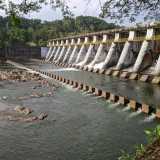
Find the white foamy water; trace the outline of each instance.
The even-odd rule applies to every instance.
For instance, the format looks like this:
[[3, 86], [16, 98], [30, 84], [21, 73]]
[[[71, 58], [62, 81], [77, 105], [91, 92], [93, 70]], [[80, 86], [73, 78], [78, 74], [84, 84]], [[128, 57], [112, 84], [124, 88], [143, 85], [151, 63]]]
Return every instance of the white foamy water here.
[[95, 94], [88, 92], [86, 93], [89, 93], [85, 95], [87, 96], [93, 96]]
[[100, 63], [96, 64], [95, 64], [94, 68], [99, 68], [100, 70], [103, 66], [103, 62]]
[[102, 98], [102, 96], [95, 96], [97, 97], [93, 97], [96, 99]]
[[132, 72], [134, 66], [130, 66], [130, 67], [125, 68], [121, 71], [125, 71]]
[[128, 118], [132, 118], [137, 116], [138, 115], [142, 113], [142, 111], [143, 110], [139, 109], [135, 112], [131, 113], [128, 117]]
[[119, 109], [118, 112], [124, 112], [129, 110], [130, 108], [129, 103], [128, 105], [123, 108], [124, 109]]
[[89, 92], [87, 91], [85, 91], [81, 90], [82, 91], [81, 95], [85, 95]]
[[119, 102], [113, 103], [115, 102], [110, 102], [110, 104], [106, 107], [110, 108], [114, 108], [119, 105]]
[[153, 112], [151, 115], [147, 116], [144, 120], [140, 121], [140, 123], [145, 123], [153, 121], [156, 117], [156, 116]]
[[82, 65], [84, 61], [80, 62], [77, 64], [75, 65]]
[[88, 64], [90, 65], [86, 65], [89, 67], [93, 67], [92, 63]]
[[130, 109], [130, 105], [128, 104], [123, 110], [122, 108], [122, 112], [128, 111]]
[[67, 85], [62, 83], [62, 84], [65, 88], [64, 92], [65, 91], [77, 91], [79, 89], [77, 88], [72, 87], [74, 86]]

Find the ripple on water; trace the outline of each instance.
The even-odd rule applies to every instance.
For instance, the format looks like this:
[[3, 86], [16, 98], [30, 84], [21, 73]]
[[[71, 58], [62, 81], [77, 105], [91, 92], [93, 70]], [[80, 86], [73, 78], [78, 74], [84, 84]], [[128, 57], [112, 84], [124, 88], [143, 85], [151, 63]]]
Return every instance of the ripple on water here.
[[[142, 111], [133, 112], [128, 110], [128, 106], [124, 108], [117, 103], [110, 102], [110, 100], [102, 101], [91, 96], [90, 97], [87, 91], [84, 96], [81, 96], [82, 91], [73, 92], [74, 88], [65, 89], [65, 87], [60, 87], [57, 92], [54, 92], [54, 96], [42, 100], [38, 99], [34, 99], [34, 101], [24, 101], [32, 107], [36, 113], [47, 112], [49, 116], [43, 121], [39, 121], [34, 123], [18, 124], [12, 123], [12, 125], [6, 124], [6, 126], [0, 128], [0, 144], [1, 142], [0, 148], [1, 152], [0, 159], [14, 160], [24, 159], [37, 160], [35, 159], [44, 160], [42, 159], [48, 160], [52, 159], [57, 160], [61, 159], [72, 160], [80, 160], [84, 159], [91, 160], [116, 160], [121, 154], [120, 150], [122, 149], [127, 152], [130, 146], [134, 146], [137, 142], [141, 143], [145, 143], [146, 140], [143, 131], [154, 127], [158, 124], [153, 120], [149, 123], [139, 123], [140, 121], [144, 121], [146, 117], [138, 115]], [[26, 82], [25, 85], [23, 85], [16, 90], [11, 90], [6, 87], [5, 95], [7, 96], [14, 93], [16, 97], [21, 96], [25, 93], [25, 89], [29, 94], [31, 89], [30, 89]], [[95, 83], [98, 83], [96, 78], [92, 77]], [[55, 67], [54, 64], [47, 69], [51, 69]], [[113, 87], [117, 92], [119, 86]], [[134, 117], [134, 119], [128, 118], [128, 116]], [[121, 112], [116, 111], [120, 108]], [[88, 82], [91, 82], [87, 76]], [[63, 74], [63, 72], [59, 72], [59, 74]], [[116, 84], [108, 84], [112, 86]], [[64, 92], [64, 90], [68, 90], [68, 92]], [[49, 65], [43, 65], [46, 67]], [[2, 154], [6, 157], [1, 156]]]

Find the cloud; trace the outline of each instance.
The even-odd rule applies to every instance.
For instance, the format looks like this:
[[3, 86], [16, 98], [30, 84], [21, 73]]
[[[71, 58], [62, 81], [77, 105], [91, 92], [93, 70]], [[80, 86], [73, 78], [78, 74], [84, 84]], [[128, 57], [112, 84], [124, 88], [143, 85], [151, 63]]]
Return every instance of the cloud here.
[[[68, 4], [70, 8], [74, 14], [75, 17], [82, 15], [85, 16], [94, 16], [99, 17], [100, 12], [101, 13], [99, 0], [90, 0], [90, 2], [88, 5], [88, 0], [68, 0]], [[33, 12], [29, 14], [26, 16], [24, 17], [31, 19], [41, 19], [43, 21], [53, 21], [59, 19], [63, 19], [63, 17], [61, 13], [60, 9], [55, 10], [57, 11], [51, 9], [51, 8], [48, 4], [48, 6], [43, 5], [42, 9], [37, 13], [38, 12]], [[129, 26], [130, 25], [134, 25], [135, 23], [134, 24], [130, 24], [127, 19], [124, 23], [123, 25]], [[114, 23], [114, 21], [107, 18], [106, 21], [110, 23]], [[16, 3], [19, 3], [19, 0], [12, 0]], [[102, 5], [105, 0], [101, 0], [101, 3]], [[0, 14], [3, 15], [4, 15], [3, 12], [0, 11]], [[142, 21], [141, 17], [139, 20]]]
[[[75, 16], [76, 17], [81, 15], [86, 16], [84, 15], [89, 16], [94, 16], [98, 17], [99, 13], [100, 13], [100, 9], [99, 0], [95, 0], [89, 3], [88, 8], [87, 5], [87, 1], [85, 0], [70, 0], [69, 6], [73, 12]], [[63, 17], [62, 17], [60, 9], [55, 10], [57, 11], [52, 10], [50, 6], [43, 6], [42, 10], [39, 12], [38, 13], [34, 12], [35, 13], [31, 13], [25, 17], [28, 18], [38, 18], [43, 20], [52, 21], [58, 19], [63, 19]], [[76, 7], [76, 8], [73, 7], [77, 6]]]

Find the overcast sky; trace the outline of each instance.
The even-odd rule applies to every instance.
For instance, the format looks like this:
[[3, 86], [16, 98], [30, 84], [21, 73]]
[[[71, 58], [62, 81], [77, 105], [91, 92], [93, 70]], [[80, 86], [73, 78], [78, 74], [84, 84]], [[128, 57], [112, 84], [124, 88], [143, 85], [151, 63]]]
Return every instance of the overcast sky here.
[[[99, 0], [90, 0], [90, 2], [87, 8], [86, 8], [88, 0], [70, 0], [69, 4], [68, 4], [69, 6], [72, 10], [75, 16], [76, 17], [81, 15], [85, 16], [94, 16], [98, 17], [100, 12], [101, 12], [100, 9]], [[32, 19], [30, 18], [37, 19], [41, 19], [42, 21], [46, 20], [49, 21], [53, 21], [59, 19], [63, 19], [62, 15], [60, 10], [55, 10], [57, 11], [52, 10], [50, 6], [44, 6], [41, 11], [37, 13], [37, 12], [30, 13], [29, 15], [25, 16], [27, 18]], [[123, 25], [130, 26], [136, 25], [134, 23], [132, 24], [129, 23], [127, 19]], [[109, 19], [103, 19], [105, 20], [109, 23], [113, 22], [114, 24], [114, 21], [112, 21]], [[15, 2], [19, 3], [19, 0], [12, 0]], [[4, 15], [2, 11], [0, 11], [0, 14], [3, 15]], [[101, 0], [102, 4], [105, 0]], [[143, 21], [141, 20], [143, 19], [139, 18], [140, 21]], [[73, 7], [76, 6], [76, 8]]]
[[[98, 16], [100, 12], [99, 0], [93, 0], [89, 3], [88, 8], [87, 5], [88, 0], [70, 0], [70, 3], [68, 4], [70, 8], [73, 12], [75, 16], [76, 17], [81, 15], [86, 16], [84, 15], [89, 16], [94, 16], [98, 17]], [[27, 17], [30, 18], [42, 18], [40, 19], [45, 20], [52, 21], [57, 19], [61, 19], [63, 18], [61, 14], [61, 11], [59, 10], [55, 10], [57, 11], [52, 10], [50, 6], [44, 6], [42, 10], [38, 13], [34, 13], [36, 12], [29, 14], [31, 15]], [[77, 6], [76, 7], [76, 8], [73, 7]], [[85, 8], [87, 7], [87, 9]]]

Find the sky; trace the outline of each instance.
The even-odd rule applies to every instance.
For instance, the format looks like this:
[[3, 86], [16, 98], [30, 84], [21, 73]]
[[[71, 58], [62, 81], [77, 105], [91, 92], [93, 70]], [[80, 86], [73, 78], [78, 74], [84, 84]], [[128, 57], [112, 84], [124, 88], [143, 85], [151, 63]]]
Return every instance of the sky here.
[[[81, 16], [79, 15], [88, 16], [94, 16], [99, 17], [100, 11], [101, 13], [100, 7], [99, 0], [90, 0], [90, 2], [87, 7], [88, 0], [69, 0], [69, 2], [68, 4], [72, 11], [73, 11], [74, 15], [74, 17]], [[43, 21], [53, 21], [59, 19], [63, 19], [61, 12], [59, 9], [55, 11], [50, 8], [52, 7], [48, 6], [43, 6], [43, 8], [37, 13], [38, 12], [33, 12], [29, 14], [26, 16], [24, 17], [31, 19], [41, 19]], [[128, 20], [125, 20], [124, 24], [121, 25], [132, 26], [136, 25], [134, 24], [136, 23], [129, 23]], [[109, 19], [103, 19], [109, 23], [114, 23], [114, 21]], [[20, 0], [11, 0], [14, 2], [20, 2]], [[0, 13], [0, 14], [4, 16], [4, 14], [1, 10]], [[105, 0], [101, 0], [102, 4]], [[139, 18], [140, 21], [143, 21], [141, 20], [143, 19]], [[76, 6], [76, 8], [73, 7]]]
[[[87, 8], [86, 10], [86, 8], [88, 0], [70, 0], [70, 4], [69, 2], [68, 4], [70, 8], [73, 12], [75, 16], [76, 17], [81, 15], [86, 16], [84, 15], [89, 16], [94, 16], [98, 17], [98, 16], [100, 12], [99, 0], [90, 0], [90, 2]], [[28, 17], [29, 18], [42, 18], [40, 19], [45, 20], [52, 21], [58, 19], [63, 19], [62, 14], [61, 16], [61, 11], [59, 10], [55, 10], [57, 11], [52, 10], [50, 6], [44, 6], [40, 12], [38, 13], [35, 12], [30, 14]], [[77, 6], [76, 7], [76, 8], [73, 7]]]

